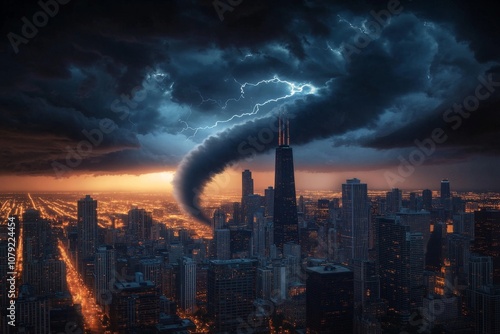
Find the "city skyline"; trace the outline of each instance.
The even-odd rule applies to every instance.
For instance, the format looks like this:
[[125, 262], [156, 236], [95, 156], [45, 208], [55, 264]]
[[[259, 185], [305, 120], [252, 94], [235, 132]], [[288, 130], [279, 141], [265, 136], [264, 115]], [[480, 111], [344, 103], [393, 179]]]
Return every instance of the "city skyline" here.
[[12, 3], [3, 14], [1, 63], [1, 120], [0, 191], [103, 190], [150, 190], [171, 192], [183, 186], [202, 190], [212, 177], [235, 180], [224, 187], [237, 190], [238, 174], [245, 169], [253, 170], [257, 190], [272, 185], [273, 151], [277, 141], [276, 115], [283, 113], [289, 117], [294, 149], [297, 189], [340, 189], [343, 180], [358, 177], [375, 189], [433, 189], [442, 178], [453, 180], [453, 190], [500, 190], [496, 170], [500, 160], [494, 139], [499, 135], [496, 111], [500, 103], [499, 51], [497, 45], [496, 13], [491, 6], [463, 1], [435, 4], [407, 1], [333, 3], [326, 1], [289, 3], [253, 1], [218, 7], [212, 1], [121, 3], [87, 5], [53, 0], [42, 6], [37, 2], [20, 5]]

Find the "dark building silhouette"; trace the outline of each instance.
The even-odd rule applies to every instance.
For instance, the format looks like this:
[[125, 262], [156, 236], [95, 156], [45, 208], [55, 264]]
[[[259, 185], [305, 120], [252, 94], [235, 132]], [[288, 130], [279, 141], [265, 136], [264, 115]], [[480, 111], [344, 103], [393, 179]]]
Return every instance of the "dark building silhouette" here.
[[254, 186], [251, 171], [247, 169], [242, 172], [242, 199], [246, 196], [254, 194]]
[[310, 267], [307, 269], [306, 290], [306, 320], [308, 333], [316, 334], [345, 333], [353, 333], [354, 303], [354, 289], [353, 272], [346, 267], [338, 265], [327, 265], [325, 266]]
[[440, 195], [441, 205], [445, 211], [451, 211], [451, 197], [450, 184], [449, 180], [445, 179], [444, 178], [441, 182]]
[[423, 209], [430, 212], [432, 209], [432, 191], [428, 189], [426, 189], [422, 191], [422, 195]]
[[474, 231], [475, 237], [471, 251], [482, 255], [489, 256], [493, 259], [493, 284], [500, 284], [500, 210], [489, 210], [483, 209], [474, 213], [475, 221]]
[[288, 127], [284, 129], [283, 123], [280, 119], [279, 132], [279, 145], [276, 149], [275, 170], [274, 214], [273, 218], [274, 224], [274, 242], [278, 249], [282, 251], [284, 243], [288, 242], [299, 243], [298, 222], [294, 175], [293, 154], [292, 149], [289, 145], [289, 132]]

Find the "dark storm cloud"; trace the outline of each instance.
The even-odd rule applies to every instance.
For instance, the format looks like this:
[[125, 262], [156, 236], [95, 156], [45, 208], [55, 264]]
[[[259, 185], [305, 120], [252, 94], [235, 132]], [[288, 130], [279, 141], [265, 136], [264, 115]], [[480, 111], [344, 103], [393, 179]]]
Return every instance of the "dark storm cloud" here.
[[[401, 1], [402, 14], [393, 16], [377, 37], [347, 61], [341, 43], [353, 43], [365, 23], [374, 19], [370, 11], [387, 10], [388, 1], [246, 1], [224, 13], [222, 22], [211, 1], [119, 1], [94, 2], [74, 0], [59, 6], [59, 12], [15, 53], [7, 37], [8, 32], [21, 33], [23, 15], [30, 19], [40, 8], [37, 2], [7, 1], [2, 12], [2, 33], [5, 37], [0, 54], [0, 131], [2, 135], [1, 173], [53, 175], [52, 162], [67, 165], [67, 147], [74, 150], [82, 140], [88, 140], [82, 131], [96, 129], [104, 118], [116, 125], [71, 172], [115, 173], [174, 168], [192, 147], [209, 137], [186, 158], [178, 172], [182, 177], [183, 199], [193, 205], [194, 189], [200, 191], [211, 176], [242, 156], [236, 147], [250, 136], [254, 136], [276, 116], [270, 110], [287, 109], [295, 146], [319, 139], [330, 139], [338, 145], [359, 145], [382, 150], [409, 147], [414, 138], [420, 138], [442, 122], [437, 114], [451, 101], [459, 100], [472, 89], [477, 77], [498, 62], [498, 21], [495, 11], [479, 2], [445, 0], [439, 2]], [[481, 106], [479, 116], [471, 118], [445, 142], [446, 150], [462, 160], [478, 152], [495, 153], [493, 146], [484, 143], [494, 137], [496, 122], [486, 122], [494, 113], [498, 100], [493, 98]], [[267, 105], [259, 113], [216, 124], [237, 114], [250, 112], [256, 104], [287, 94], [288, 86], [273, 84], [246, 88], [242, 98], [239, 85], [275, 77], [297, 84], [309, 83], [318, 89], [317, 95], [302, 95]], [[219, 158], [203, 166], [197, 159]], [[275, 145], [267, 142], [259, 154]], [[372, 165], [384, 165], [379, 160]]]

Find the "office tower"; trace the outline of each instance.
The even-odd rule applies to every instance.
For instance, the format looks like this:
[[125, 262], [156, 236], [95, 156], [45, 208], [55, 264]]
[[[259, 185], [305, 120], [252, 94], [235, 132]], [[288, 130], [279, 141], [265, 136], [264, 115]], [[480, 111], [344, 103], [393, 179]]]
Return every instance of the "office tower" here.
[[472, 292], [471, 296], [474, 300], [475, 308], [474, 307], [475, 329], [475, 333], [481, 334], [486, 333], [500, 333], [500, 286], [496, 285], [491, 285], [487, 286], [484, 286]]
[[275, 179], [274, 214], [273, 218], [274, 224], [274, 242], [281, 253], [284, 243], [289, 242], [299, 243], [298, 223], [294, 174], [293, 155], [292, 148], [289, 146], [290, 142], [288, 124], [285, 130], [284, 125], [280, 118], [279, 125], [279, 145], [276, 149], [275, 166]]
[[249, 195], [253, 195], [254, 193], [254, 185], [251, 171], [247, 169], [242, 172], [242, 198]]
[[139, 262], [140, 268], [140, 272], [142, 272], [144, 276], [144, 281], [150, 281], [154, 284], [161, 289], [162, 279], [162, 274], [163, 260], [158, 257], [153, 259], [141, 259]]
[[353, 333], [354, 304], [354, 291], [353, 272], [346, 267], [338, 265], [327, 265], [307, 268], [306, 291], [306, 320], [308, 333], [316, 334], [345, 333]]
[[274, 188], [271, 186], [270, 186], [266, 189], [265, 190], [265, 209], [264, 213], [265, 217], [272, 217], [274, 212]]
[[426, 189], [422, 191], [422, 195], [423, 209], [430, 212], [432, 209], [432, 191], [428, 189]]
[[342, 218], [341, 241], [341, 247], [345, 250], [347, 258], [343, 260], [348, 262], [354, 259], [368, 259], [369, 223], [369, 209], [370, 207], [367, 194], [367, 184], [361, 183], [359, 179], [353, 179], [348, 179], [345, 184], [342, 184]]
[[475, 238], [471, 250], [472, 252], [492, 257], [493, 261], [493, 284], [500, 284], [500, 210], [492, 210], [482, 209], [484, 210], [474, 212], [475, 224], [474, 228]]
[[151, 231], [153, 223], [152, 217], [152, 213], [145, 210], [145, 209], [134, 208], [128, 211], [128, 234], [137, 240], [142, 242], [150, 240], [151, 236]]
[[483, 286], [490, 285], [493, 283], [493, 259], [489, 256], [485, 256], [477, 254], [471, 254], [469, 260], [468, 267], [469, 265], [468, 274], [469, 289], [476, 290]]
[[109, 312], [109, 305], [111, 302], [111, 296], [110, 289], [115, 278], [116, 268], [116, 260], [115, 251], [112, 246], [107, 245], [98, 247], [95, 256], [95, 263], [94, 268], [95, 272], [94, 291], [94, 295], [96, 302], [100, 305], [105, 306], [105, 311]]
[[255, 219], [254, 223], [252, 227], [252, 240], [253, 244], [252, 249], [252, 255], [259, 257], [265, 257], [266, 253], [266, 229], [267, 223], [265, 219], [262, 210], [255, 212]]
[[179, 269], [180, 273], [178, 283], [178, 290], [179, 306], [183, 309], [186, 314], [193, 314], [196, 310], [196, 263], [186, 256], [179, 260]]
[[476, 292], [485, 290], [483, 289], [492, 286], [493, 280], [493, 259], [489, 256], [484, 256], [477, 254], [471, 254], [469, 261], [468, 280], [468, 287], [466, 291], [467, 306], [472, 312], [476, 312], [477, 308], [480, 307], [478, 298]]
[[359, 259], [355, 259], [353, 264], [354, 282], [354, 300], [355, 306], [361, 306], [364, 310], [371, 304], [378, 302], [380, 298], [380, 280], [377, 271], [376, 263], [373, 261]]
[[214, 210], [213, 218], [212, 223], [212, 230], [214, 231], [217, 229], [222, 229], [225, 227], [226, 223], [226, 216], [223, 210], [219, 208]]
[[207, 306], [208, 317], [212, 320], [212, 328], [211, 333], [235, 333], [241, 324], [241, 319], [246, 319], [254, 310], [253, 304], [255, 297], [256, 265], [258, 261], [247, 259], [235, 259], [233, 260], [213, 260], [209, 262], [208, 277]]
[[415, 192], [411, 192], [409, 198], [409, 202], [408, 207], [410, 211], [417, 211], [417, 194]]
[[46, 297], [42, 297], [34, 295], [33, 287], [28, 284], [24, 284], [19, 287], [19, 293], [15, 305], [15, 328], [8, 328], [11, 329], [16, 329], [12, 333], [25, 333], [50, 334], [50, 300]]
[[53, 296], [57, 293], [63, 292], [67, 290], [66, 277], [66, 266], [63, 260], [47, 259], [49, 260], [31, 261], [24, 262], [22, 274], [23, 276], [23, 283], [29, 284], [33, 288], [32, 292], [37, 295]]
[[430, 239], [431, 234], [430, 229], [431, 217], [429, 212], [425, 211], [415, 212], [411, 212], [405, 209], [403, 209], [395, 216], [399, 217], [401, 224], [410, 226], [410, 232], [418, 232], [422, 233], [423, 239], [423, 250], [425, 254], [427, 251], [427, 245]]
[[266, 300], [270, 300], [272, 295], [273, 277], [273, 271], [268, 268], [258, 268], [257, 271], [256, 294], [256, 298], [260, 298]]
[[475, 239], [474, 228], [475, 220], [473, 212], [460, 212], [453, 215], [453, 232], [459, 234], [466, 236], [472, 241]]
[[397, 188], [393, 188], [391, 191], [386, 193], [386, 211], [389, 213], [395, 213], [399, 212], [402, 206], [402, 192], [401, 190]]
[[284, 319], [289, 323], [296, 328], [306, 328], [306, 285], [302, 283], [294, 283], [289, 286], [288, 291], [288, 299], [285, 301], [283, 307], [282, 305], [283, 311]]
[[279, 303], [279, 302], [287, 299], [287, 290], [289, 282], [288, 268], [285, 262], [279, 259], [274, 261], [273, 266], [273, 284], [272, 297], [275, 302]]
[[50, 243], [49, 237], [50, 233], [50, 226], [48, 221], [40, 218], [40, 212], [33, 209], [27, 209], [22, 216], [23, 236], [23, 257], [24, 261], [29, 262], [41, 260], [47, 255], [47, 244]]
[[239, 202], [233, 202], [233, 212], [232, 216], [233, 220], [233, 226], [237, 226], [241, 225], [242, 221], [242, 212], [241, 203]]
[[[255, 204], [255, 199], [251, 199], [249, 198], [255, 196], [254, 193], [253, 181], [252, 176], [250, 170], [244, 170], [242, 173], [242, 192], [241, 203], [242, 221], [241, 223], [249, 227], [253, 219], [252, 218], [253, 212]], [[260, 206], [260, 203], [257, 205]], [[252, 206], [252, 208], [248, 207]]]
[[386, 218], [380, 217], [376, 219], [376, 227], [377, 255], [380, 279], [380, 296], [387, 301], [390, 313], [401, 316], [402, 320], [407, 320], [410, 315], [410, 310], [416, 306], [421, 306], [422, 300], [423, 271], [424, 267], [423, 242], [423, 237], [421, 233], [412, 233], [409, 226], [401, 224], [399, 217]]
[[143, 331], [147, 332], [152, 330], [159, 320], [159, 312], [160, 298], [158, 290], [151, 281], [142, 281], [142, 275], [136, 275], [136, 280], [133, 282], [114, 282], [112, 292], [112, 301], [110, 307], [110, 329], [114, 332], [126, 333]]
[[467, 285], [470, 254], [470, 245], [471, 243], [469, 237], [458, 233], [453, 233], [447, 237], [447, 258], [449, 261], [453, 277], [452, 281], [458, 280], [457, 281], [459, 285]]
[[243, 216], [243, 224], [245, 228], [252, 228], [253, 223], [254, 221], [254, 217], [256, 212], [262, 209], [263, 212], [264, 200], [262, 196], [255, 194], [245, 196], [242, 200]]
[[84, 269], [88, 267], [88, 263], [95, 253], [97, 240], [97, 200], [92, 199], [89, 194], [86, 197], [79, 200], [77, 204], [77, 232], [78, 236], [77, 255], [78, 268], [81, 275], [84, 276]]
[[220, 260], [227, 260], [231, 258], [230, 239], [230, 229], [218, 229], [214, 231], [215, 259]]
[[230, 249], [232, 258], [246, 258], [250, 257], [252, 245], [252, 230], [242, 229], [236, 230], [230, 230]]
[[184, 255], [184, 246], [180, 243], [171, 243], [169, 249], [169, 254], [168, 252], [169, 258], [169, 262], [170, 264], [174, 264], [178, 263], [178, 260], [182, 258]]
[[445, 179], [444, 178], [441, 182], [440, 194], [441, 206], [446, 210], [451, 210], [451, 199], [450, 184], [449, 180]]

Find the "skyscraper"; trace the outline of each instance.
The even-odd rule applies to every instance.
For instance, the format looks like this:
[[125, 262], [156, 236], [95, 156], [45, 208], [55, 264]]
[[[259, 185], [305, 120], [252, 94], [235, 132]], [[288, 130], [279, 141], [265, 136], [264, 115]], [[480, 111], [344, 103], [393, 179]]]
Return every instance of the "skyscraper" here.
[[288, 242], [299, 243], [298, 223], [296, 197], [294, 176], [293, 153], [290, 144], [288, 125], [284, 130], [284, 125], [280, 118], [279, 125], [279, 145], [276, 149], [275, 170], [274, 214], [273, 218], [274, 224], [274, 242], [278, 248], [282, 251], [284, 243]]
[[368, 259], [369, 213], [369, 205], [367, 193], [367, 185], [363, 183], [358, 179], [349, 179], [342, 186], [342, 217], [341, 242], [341, 247], [345, 250], [347, 258], [341, 260], [364, 259]]
[[353, 333], [354, 304], [354, 293], [353, 272], [346, 267], [335, 265], [327, 265], [307, 268], [306, 292], [306, 317], [308, 333], [320, 334], [335, 333]]
[[423, 249], [423, 238], [422, 233], [410, 231], [410, 226], [401, 224], [399, 217], [395, 217], [387, 218], [381, 217], [376, 219], [376, 231], [377, 255], [380, 278], [380, 290], [381, 298], [386, 299], [390, 313], [398, 315], [404, 320], [409, 318], [411, 309], [421, 306], [423, 291], [420, 290], [423, 283], [424, 258]]
[[188, 314], [193, 314], [196, 310], [196, 263], [192, 259], [187, 257], [183, 257], [182, 259], [179, 259], [179, 266], [180, 274], [179, 279], [178, 294], [180, 303], [180, 307]]
[[129, 235], [138, 239], [138, 241], [145, 241], [150, 240], [151, 236], [152, 222], [153, 224], [152, 213], [148, 212], [144, 209], [134, 208], [128, 211], [128, 231]]
[[426, 189], [422, 191], [422, 195], [423, 209], [430, 212], [432, 209], [432, 191], [428, 189]]
[[94, 293], [96, 302], [104, 306], [107, 313], [110, 312], [108, 308], [111, 301], [110, 285], [114, 279], [116, 270], [115, 257], [115, 250], [110, 246], [102, 246], [97, 248], [95, 259], [95, 282]]
[[482, 210], [474, 212], [475, 222], [474, 230], [475, 236], [471, 251], [482, 255], [491, 256], [493, 261], [493, 284], [500, 284], [500, 242], [499, 244], [500, 236], [500, 210], [492, 210], [482, 209]]
[[451, 210], [451, 199], [450, 184], [449, 180], [445, 179], [444, 178], [441, 182], [441, 189], [440, 193], [441, 203], [442, 207], [446, 210]]
[[208, 272], [207, 308], [208, 316], [213, 320], [213, 327], [211, 333], [235, 333], [242, 322], [241, 319], [247, 319], [249, 315], [254, 311], [253, 303], [255, 298], [256, 278], [256, 260], [242, 259], [236, 259], [232, 260], [216, 260], [210, 261]]
[[242, 172], [242, 198], [246, 197], [245, 196], [254, 194], [254, 186], [251, 171], [247, 169]]
[[92, 199], [89, 194], [86, 197], [79, 200], [77, 204], [77, 230], [78, 238], [77, 255], [79, 271], [83, 275], [83, 267], [84, 260], [92, 257], [95, 253], [97, 240], [97, 200]]

